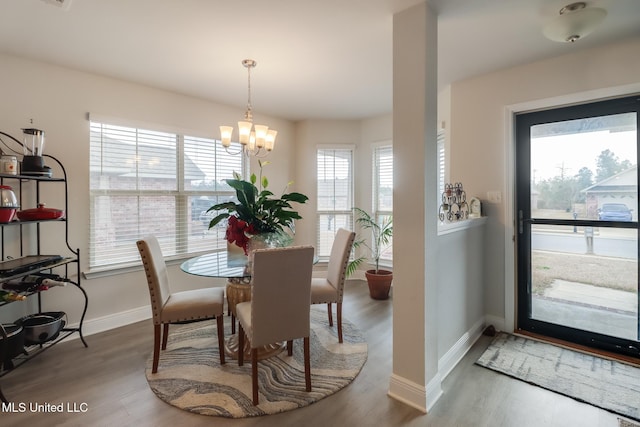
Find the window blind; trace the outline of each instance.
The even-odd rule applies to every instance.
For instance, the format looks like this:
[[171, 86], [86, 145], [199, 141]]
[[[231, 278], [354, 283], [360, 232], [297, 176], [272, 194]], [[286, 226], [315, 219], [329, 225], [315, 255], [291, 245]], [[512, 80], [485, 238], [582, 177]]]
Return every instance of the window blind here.
[[[381, 224], [391, 216], [393, 212], [393, 149], [391, 145], [382, 145], [374, 148], [373, 157], [373, 185], [374, 215], [378, 224]], [[392, 260], [392, 245], [390, 241], [388, 245], [381, 249], [381, 260]]]
[[445, 134], [444, 130], [440, 130], [437, 135], [437, 175], [438, 183], [437, 206], [439, 206], [441, 202], [440, 198], [444, 191], [445, 181], [445, 167], [446, 163], [445, 142]]
[[166, 258], [178, 258], [224, 246], [224, 224], [209, 230], [208, 224], [212, 216], [205, 211], [219, 201], [233, 199], [235, 193], [224, 182], [234, 171], [243, 174], [245, 166], [243, 156], [228, 155], [219, 141], [131, 127], [113, 125], [92, 121], [90, 125], [90, 219], [89, 270], [111, 269], [139, 263], [136, 240], [147, 235], [156, 235]]

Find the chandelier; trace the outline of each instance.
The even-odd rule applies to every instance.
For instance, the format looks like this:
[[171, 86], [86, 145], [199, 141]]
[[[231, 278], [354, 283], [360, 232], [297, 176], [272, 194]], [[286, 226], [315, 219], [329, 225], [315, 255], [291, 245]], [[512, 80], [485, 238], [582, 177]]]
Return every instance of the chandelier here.
[[248, 156], [264, 157], [272, 151], [274, 147], [277, 131], [269, 128], [265, 125], [253, 125], [253, 119], [251, 101], [251, 69], [257, 65], [256, 61], [249, 59], [244, 59], [241, 64], [247, 69], [248, 75], [248, 95], [247, 108], [244, 116], [244, 120], [238, 121], [239, 141], [241, 145], [241, 150], [235, 153], [231, 153], [229, 149], [234, 128], [231, 126], [220, 126], [221, 142], [226, 151], [230, 154], [239, 154], [243, 152]]

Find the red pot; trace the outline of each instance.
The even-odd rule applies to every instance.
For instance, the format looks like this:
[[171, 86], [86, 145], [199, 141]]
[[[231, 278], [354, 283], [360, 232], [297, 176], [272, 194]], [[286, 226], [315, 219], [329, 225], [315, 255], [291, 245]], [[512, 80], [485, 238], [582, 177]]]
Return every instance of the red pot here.
[[51, 220], [60, 218], [64, 215], [64, 211], [59, 209], [50, 208], [46, 208], [44, 204], [39, 204], [37, 208], [31, 209], [22, 210], [17, 212], [17, 216], [20, 220], [24, 221], [47, 220]]
[[11, 222], [16, 212], [16, 208], [8, 208], [0, 207], [0, 223], [7, 223]]

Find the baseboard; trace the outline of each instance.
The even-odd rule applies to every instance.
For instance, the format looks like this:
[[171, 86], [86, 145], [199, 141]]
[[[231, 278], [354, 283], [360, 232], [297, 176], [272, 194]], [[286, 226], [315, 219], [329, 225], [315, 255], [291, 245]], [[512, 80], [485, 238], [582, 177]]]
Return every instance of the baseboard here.
[[443, 394], [442, 388], [441, 386], [443, 377], [438, 372], [435, 377], [427, 384], [426, 391], [426, 403], [427, 401], [426, 412], [430, 411], [435, 404]]
[[362, 270], [357, 270], [354, 272], [349, 276], [348, 276], [347, 280], [366, 280], [365, 272]]
[[[150, 306], [144, 306], [138, 308], [117, 313], [85, 321], [83, 325], [83, 336], [86, 337], [98, 333], [124, 326], [151, 318], [151, 311]], [[73, 334], [67, 339], [75, 339], [79, 338], [79, 334]], [[74, 328], [78, 328], [78, 323], [74, 324], [70, 324], [69, 327]]]
[[465, 333], [458, 340], [438, 361], [438, 372], [434, 378], [424, 387], [397, 375], [392, 374], [388, 393], [389, 396], [407, 405], [415, 408], [424, 413], [428, 412], [443, 394], [441, 384], [444, 379], [457, 365], [474, 344], [481, 336], [487, 321], [484, 318], [479, 320]]
[[462, 335], [458, 341], [438, 360], [438, 372], [444, 380], [448, 375], [455, 367], [480, 337], [485, 326], [485, 319], [480, 319], [473, 325], [471, 329]]
[[425, 387], [394, 374], [391, 375], [388, 396], [393, 398], [424, 413], [427, 413], [427, 392]]

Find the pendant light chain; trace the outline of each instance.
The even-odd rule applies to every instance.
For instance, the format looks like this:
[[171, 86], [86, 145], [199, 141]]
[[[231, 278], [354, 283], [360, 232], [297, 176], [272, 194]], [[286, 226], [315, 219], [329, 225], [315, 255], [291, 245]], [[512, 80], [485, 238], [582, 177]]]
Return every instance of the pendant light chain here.
[[253, 122], [252, 114], [251, 91], [251, 69], [256, 65], [256, 61], [245, 60], [244, 64], [248, 71], [248, 91], [247, 110], [245, 114], [245, 119], [248, 121]]

